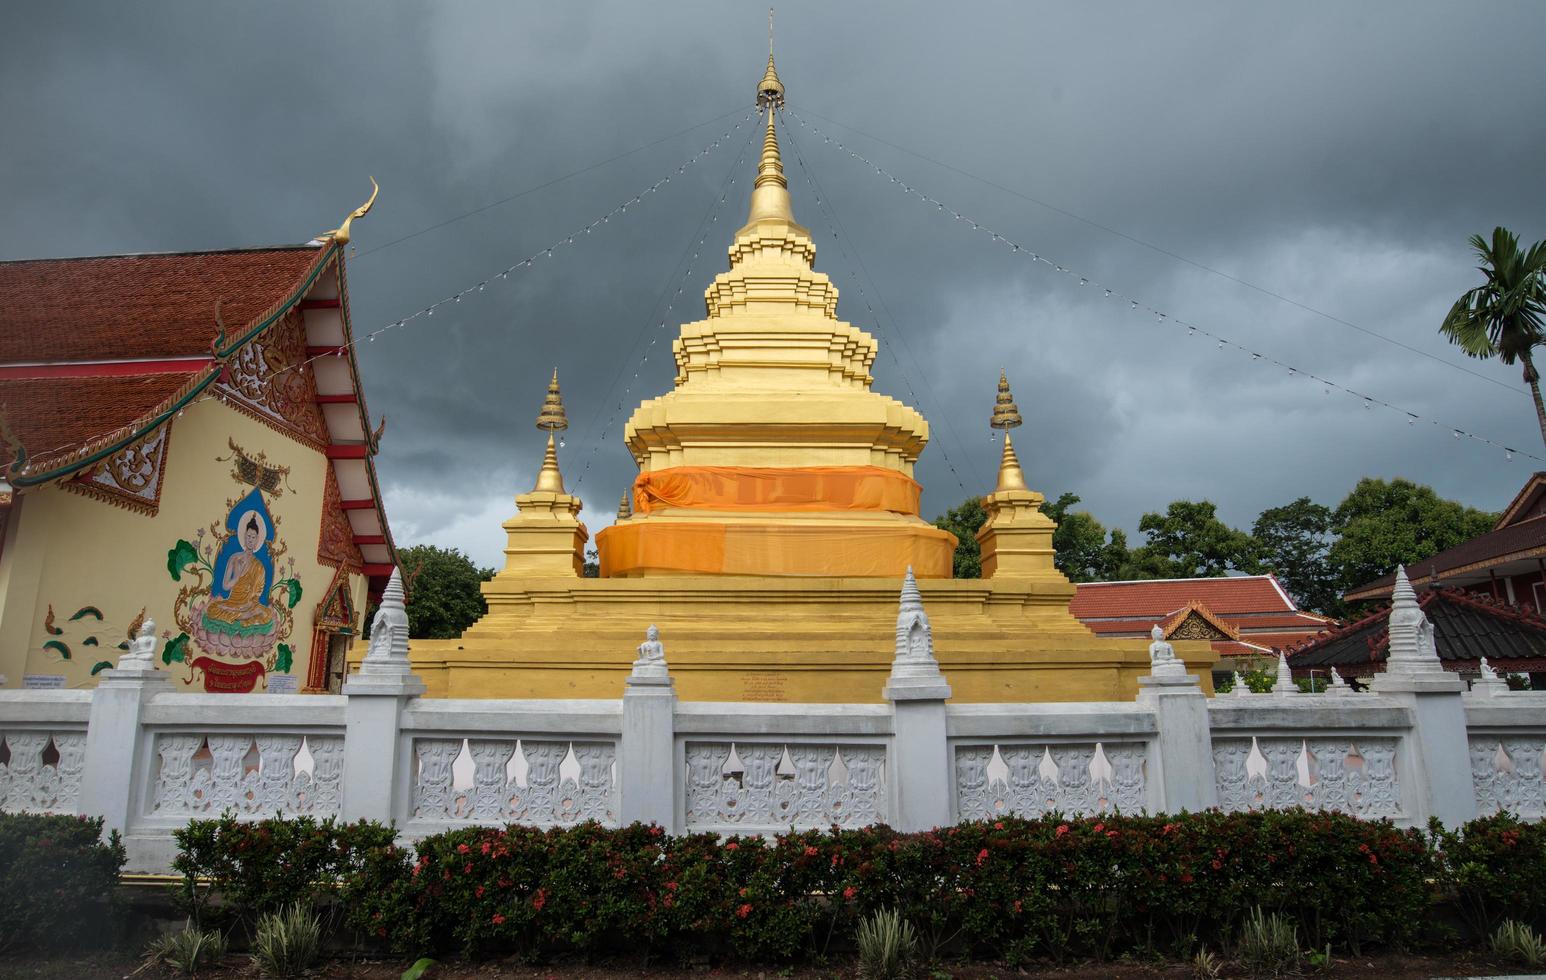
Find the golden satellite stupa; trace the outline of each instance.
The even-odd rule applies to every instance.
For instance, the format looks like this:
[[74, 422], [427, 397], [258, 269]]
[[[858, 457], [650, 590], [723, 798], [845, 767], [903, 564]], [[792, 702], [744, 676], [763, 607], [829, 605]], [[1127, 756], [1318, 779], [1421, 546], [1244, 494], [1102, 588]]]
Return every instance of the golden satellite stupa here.
[[[618, 509], [616, 523], [597, 534], [601, 578], [580, 577], [588, 531], [579, 519], [580, 500], [565, 491], [551, 432], [566, 425], [555, 371], [537, 424], [550, 435], [534, 490], [516, 497], [518, 513], [506, 522], [505, 567], [483, 586], [489, 612], [456, 640], [414, 640], [411, 659], [433, 695], [464, 697], [613, 698], [619, 695], [646, 626], [659, 625], [679, 695], [690, 701], [878, 702], [892, 663], [898, 588], [909, 566], [914, 570], [933, 624], [936, 653], [957, 702], [1130, 699], [1149, 664], [1144, 643], [1096, 638], [1067, 611], [1074, 588], [1053, 565], [1053, 522], [1039, 511], [1044, 497], [1028, 488], [1007, 431], [1021, 420], [1003, 375], [992, 423], [1006, 432], [998, 485], [983, 501], [990, 516], [980, 533], [983, 579], [951, 579], [955, 537], [921, 519], [914, 467], [929, 438], [929, 425], [915, 409], [871, 389], [877, 339], [836, 316], [838, 292], [827, 276], [814, 270], [815, 241], [794, 218], [776, 130], [785, 92], [771, 55], [757, 95], [767, 123], [747, 219], [728, 246], [729, 267], [706, 288], [706, 318], [683, 325], [672, 347], [677, 370], [673, 391], [639, 404], [626, 425], [625, 441], [641, 472]], [[1203, 642], [1176, 647], [1206, 681], [1214, 656]]]

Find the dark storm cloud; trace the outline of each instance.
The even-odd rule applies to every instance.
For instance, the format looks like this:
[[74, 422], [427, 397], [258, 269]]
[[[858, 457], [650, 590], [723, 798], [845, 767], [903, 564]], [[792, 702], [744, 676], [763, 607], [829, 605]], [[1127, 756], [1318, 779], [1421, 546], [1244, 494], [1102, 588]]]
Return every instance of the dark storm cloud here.
[[[13, 4], [0, 13], [1, 255], [12, 257], [204, 248], [306, 240], [363, 199], [370, 173], [384, 186], [376, 211], [357, 225], [349, 278], [357, 331], [388, 324], [576, 230], [670, 172], [672, 183], [551, 258], [361, 348], [370, 408], [391, 418], [380, 466], [399, 540], [454, 543], [496, 563], [512, 494], [530, 486], [542, 446], [532, 422], [549, 372], [559, 366], [572, 422], [561, 457], [593, 528], [606, 523], [634, 467], [620, 444], [621, 422], [637, 401], [670, 388], [669, 340], [677, 323], [702, 316], [701, 293], [745, 211], [748, 159], [695, 261], [685, 261], [750, 129], [677, 177], [674, 168], [742, 116], [763, 63], [762, 8], [754, 5], [265, 3]], [[1474, 282], [1465, 237], [1504, 222], [1529, 239], [1546, 236], [1546, 192], [1536, 166], [1546, 150], [1546, 69], [1537, 56], [1546, 10], [1527, 4], [1100, 5], [808, 3], [779, 5], [779, 62], [792, 109], [915, 185], [1069, 268], [1285, 361], [1542, 456], [1527, 398], [843, 128], [853, 127], [1457, 363], [1435, 329], [1453, 296]], [[1072, 488], [1107, 522], [1126, 525], [1177, 496], [1211, 497], [1234, 522], [1304, 493], [1334, 503], [1360, 475], [1411, 476], [1480, 507], [1500, 507], [1532, 466], [1429, 425], [1417, 425], [1152, 321], [910, 199], [791, 120], [784, 152], [798, 214], [818, 238], [818, 264], [843, 290], [838, 313], [881, 338], [876, 387], [922, 408], [935, 435], [919, 469], [930, 514], [990, 485], [997, 448], [984, 425], [999, 367], [1007, 368], [1028, 423], [1016, 440], [1033, 483], [1050, 494]], [[448, 226], [382, 247], [447, 218], [579, 170], [726, 112], [724, 119]], [[1519, 389], [1515, 370], [1468, 361], [1468, 368]]]

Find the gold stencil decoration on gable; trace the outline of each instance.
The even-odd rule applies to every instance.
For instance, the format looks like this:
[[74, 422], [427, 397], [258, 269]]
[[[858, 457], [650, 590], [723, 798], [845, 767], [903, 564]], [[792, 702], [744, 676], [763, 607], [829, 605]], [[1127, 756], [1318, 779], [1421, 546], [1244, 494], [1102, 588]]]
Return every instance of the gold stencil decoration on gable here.
[[235, 464], [231, 475], [234, 480], [257, 488], [274, 497], [280, 496], [284, 489], [291, 489], [288, 483], [289, 467], [269, 463], [262, 452], [250, 454], [235, 444], [234, 440], [228, 439], [228, 445], [232, 452], [231, 457], [217, 457], [217, 461], [235, 460]]

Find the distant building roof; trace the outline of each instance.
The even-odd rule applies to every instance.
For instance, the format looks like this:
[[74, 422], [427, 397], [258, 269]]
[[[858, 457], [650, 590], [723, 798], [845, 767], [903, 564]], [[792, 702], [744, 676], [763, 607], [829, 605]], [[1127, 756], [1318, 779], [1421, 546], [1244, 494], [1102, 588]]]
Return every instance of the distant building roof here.
[[[1440, 658], [1449, 670], [1475, 669], [1481, 656], [1502, 669], [1525, 671], [1546, 669], [1546, 619], [1527, 609], [1507, 605], [1453, 587], [1424, 590], [1418, 594], [1419, 605], [1434, 624], [1436, 644]], [[1335, 667], [1343, 674], [1366, 674], [1380, 670], [1389, 653], [1388, 621], [1390, 609], [1389, 603], [1362, 618], [1318, 635], [1286, 651], [1289, 663], [1296, 672], [1307, 672], [1312, 668]]]
[[1096, 635], [1142, 637], [1157, 623], [1171, 639], [1208, 639], [1221, 656], [1261, 656], [1301, 640], [1334, 624], [1332, 619], [1300, 610], [1273, 575], [1247, 576], [1079, 583], [1069, 611]]

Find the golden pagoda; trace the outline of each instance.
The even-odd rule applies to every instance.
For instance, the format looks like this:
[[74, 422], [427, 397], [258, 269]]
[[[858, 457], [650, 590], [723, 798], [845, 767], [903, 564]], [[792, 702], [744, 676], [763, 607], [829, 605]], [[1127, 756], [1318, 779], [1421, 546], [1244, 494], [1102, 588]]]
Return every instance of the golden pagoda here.
[[[555, 372], [537, 424], [551, 434], [534, 490], [516, 498], [519, 513], [506, 522], [506, 566], [483, 586], [489, 612], [456, 640], [413, 642], [413, 663], [434, 696], [616, 698], [631, 667], [640, 633], [653, 622], [667, 643], [678, 692], [686, 700], [878, 702], [893, 659], [897, 585], [912, 567], [933, 623], [937, 656], [959, 702], [1128, 699], [1149, 665], [1145, 643], [1096, 638], [1067, 612], [1074, 588], [1053, 565], [1053, 522], [1039, 511], [1044, 497], [1028, 488], [1006, 429], [1021, 422], [1003, 373], [992, 424], [1007, 433], [997, 488], [983, 500], [991, 517], [980, 533], [983, 579], [950, 579], [956, 538], [921, 519], [914, 467], [929, 438], [928, 424], [915, 409], [871, 389], [876, 338], [836, 316], [838, 292], [827, 276], [814, 270], [815, 241], [793, 216], [776, 130], [785, 92], [771, 56], [757, 92], [767, 123], [747, 220], [728, 246], [729, 267], [706, 288], [706, 318], [683, 325], [672, 347], [677, 371], [673, 390], [640, 404], [626, 424], [625, 441], [640, 471], [611, 525], [597, 534], [600, 578], [580, 578], [588, 532], [578, 518], [580, 501], [565, 492], [551, 433], [566, 425]], [[1204, 642], [1176, 647], [1206, 681], [1214, 656]]]

